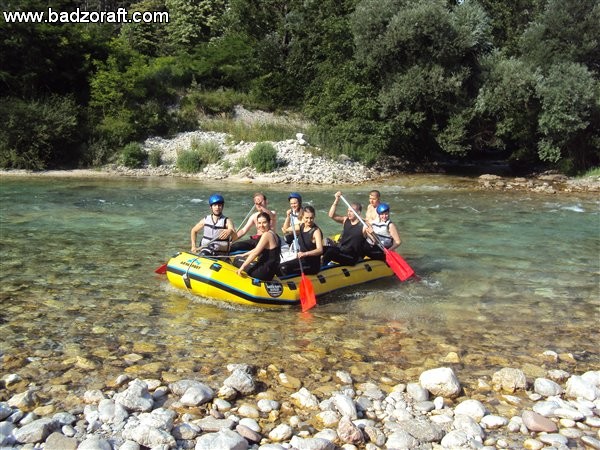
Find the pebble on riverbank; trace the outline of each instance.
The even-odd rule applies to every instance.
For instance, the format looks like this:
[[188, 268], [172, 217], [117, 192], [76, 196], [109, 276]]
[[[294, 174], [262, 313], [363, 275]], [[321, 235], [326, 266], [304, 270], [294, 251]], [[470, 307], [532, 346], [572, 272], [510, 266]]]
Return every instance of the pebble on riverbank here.
[[[13, 394], [4, 402], [0, 402], [0, 449], [95, 450], [185, 449], [258, 450], [395, 449], [404, 448], [483, 449], [518, 448], [535, 449], [600, 448], [600, 371], [590, 371], [578, 376], [549, 370], [547, 377], [539, 377], [531, 382], [520, 369], [504, 368], [491, 375], [492, 385], [480, 382], [481, 389], [466, 397], [452, 368], [443, 367], [422, 371], [417, 382], [389, 385], [355, 381], [347, 371], [337, 371], [328, 384], [313, 392], [299, 385], [282, 384], [284, 374], [243, 364], [232, 364], [227, 367], [229, 374], [220, 387], [212, 387], [199, 380], [186, 379], [168, 383], [157, 379], [132, 379], [123, 374], [101, 390], [89, 390], [82, 397], [82, 406], [69, 412], [57, 412], [37, 404], [36, 388]], [[5, 375], [0, 385], [5, 394], [15, 380], [14, 375]]]
[[482, 175], [478, 178], [480, 188], [487, 189], [510, 191], [525, 191], [549, 194], [554, 194], [558, 192], [600, 192], [600, 176], [591, 177], [576, 179], [571, 179], [561, 174], [546, 173], [528, 178], [521, 177], [511, 178], [488, 174]]

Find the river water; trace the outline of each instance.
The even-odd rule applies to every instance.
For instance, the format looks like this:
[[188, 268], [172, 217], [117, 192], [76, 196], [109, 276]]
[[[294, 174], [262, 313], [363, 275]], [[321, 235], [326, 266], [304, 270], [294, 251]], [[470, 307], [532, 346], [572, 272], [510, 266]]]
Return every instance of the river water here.
[[[83, 390], [102, 387], [120, 374], [169, 380], [196, 377], [206, 381], [223, 381], [228, 363], [242, 362], [275, 367], [301, 379], [309, 389], [340, 369], [349, 371], [359, 381], [414, 382], [425, 368], [452, 366], [465, 387], [503, 367], [520, 367], [533, 376], [548, 368], [561, 368], [574, 373], [600, 369], [598, 322], [600, 317], [600, 202], [597, 195], [575, 194], [552, 195], [475, 190], [473, 180], [446, 176], [413, 176], [390, 181], [383, 185], [345, 187], [345, 197], [367, 203], [369, 189], [380, 188], [404, 241], [399, 251], [421, 278], [404, 283], [392, 278], [338, 292], [319, 300], [319, 305], [305, 316], [295, 309], [268, 311], [219, 305], [172, 288], [164, 277], [153, 272], [175, 252], [189, 248], [189, 228], [208, 212], [207, 197], [216, 190], [226, 197], [225, 213], [238, 225], [252, 205], [252, 193], [258, 189], [267, 193], [270, 208], [278, 211], [282, 223], [289, 191], [298, 190], [317, 210], [317, 222], [328, 235], [338, 232], [340, 227], [326, 216], [337, 187], [266, 186], [176, 179], [90, 179], [7, 177], [0, 179], [1, 232], [0, 377], [16, 373], [27, 383], [34, 383], [59, 403], [75, 403]], [[547, 349], [560, 355], [558, 362], [540, 355]]]

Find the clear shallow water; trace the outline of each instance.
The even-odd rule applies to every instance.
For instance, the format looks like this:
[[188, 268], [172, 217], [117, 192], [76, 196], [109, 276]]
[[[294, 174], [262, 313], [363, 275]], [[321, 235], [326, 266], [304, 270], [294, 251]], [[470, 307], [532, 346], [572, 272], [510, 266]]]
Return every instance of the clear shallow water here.
[[[221, 191], [226, 199], [225, 213], [238, 225], [251, 207], [252, 193], [261, 189], [268, 195], [270, 207], [279, 211], [281, 226], [289, 190], [297, 190], [317, 208], [317, 223], [330, 235], [340, 228], [326, 216], [336, 187], [257, 186], [175, 180], [0, 178], [1, 238], [0, 326], [2, 363], [0, 377], [13, 372], [44, 387], [59, 402], [75, 401], [72, 395], [107, 382], [124, 372], [143, 377], [223, 379], [226, 364], [234, 362], [255, 363], [262, 367], [272, 364], [299, 378], [309, 387], [338, 369], [349, 370], [359, 380], [415, 381], [422, 369], [451, 364], [465, 385], [502, 367], [549, 368], [559, 367], [574, 372], [600, 368], [598, 325], [600, 317], [600, 203], [597, 196], [483, 192], [470, 189], [471, 183], [457, 177], [406, 177], [383, 185], [345, 188], [346, 198], [366, 203], [371, 187], [380, 189], [402, 234], [401, 253], [422, 279], [405, 283], [390, 279], [329, 295], [307, 317], [292, 309], [274, 312], [218, 306], [170, 287], [166, 279], [153, 271], [178, 250], [189, 248], [189, 230], [207, 211], [206, 200], [213, 191]], [[549, 364], [539, 355], [546, 350], [573, 354], [576, 360]], [[443, 362], [451, 351], [459, 354], [459, 363]]]

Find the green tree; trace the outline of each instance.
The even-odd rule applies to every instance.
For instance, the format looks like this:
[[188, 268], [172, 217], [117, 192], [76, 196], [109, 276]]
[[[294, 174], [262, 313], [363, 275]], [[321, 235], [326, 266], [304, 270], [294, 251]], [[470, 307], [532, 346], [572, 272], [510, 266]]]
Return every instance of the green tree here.
[[51, 95], [43, 99], [26, 101], [18, 98], [6, 97], [0, 104], [0, 120], [3, 125], [0, 129], [0, 167], [7, 168], [41, 170], [51, 167], [62, 167], [77, 161], [78, 157], [78, 108], [72, 96]]
[[465, 154], [468, 150], [468, 125], [470, 121], [472, 103], [478, 88], [479, 74], [478, 58], [490, 49], [489, 29], [484, 11], [474, 2], [466, 1], [449, 10], [444, 0], [428, 1], [387, 0], [383, 1], [363, 0], [358, 5], [352, 19], [358, 61], [370, 70], [372, 81], [378, 86], [378, 96], [381, 107], [381, 120], [385, 121], [388, 132], [388, 145], [381, 150], [416, 157], [431, 157], [433, 151], [439, 149], [455, 154]]
[[547, 75], [541, 79], [537, 86], [537, 92], [541, 100], [541, 112], [539, 118], [539, 127], [542, 137], [538, 144], [538, 151], [541, 161], [557, 162], [563, 159], [563, 167], [568, 170], [582, 170], [598, 164], [600, 159], [600, 83], [584, 65], [570, 62], [557, 64], [551, 67]]
[[537, 124], [540, 106], [536, 88], [539, 77], [530, 67], [521, 60], [516, 58], [506, 58], [499, 51], [482, 60], [484, 82], [478, 94], [475, 106], [474, 130], [472, 145], [481, 150], [492, 150], [498, 152], [507, 152], [515, 168], [535, 164], [537, 160], [535, 145], [537, 138]]
[[208, 41], [213, 37], [221, 35], [222, 18], [227, 6], [227, 0], [165, 0], [169, 13], [169, 22], [168, 26], [170, 42], [174, 51], [188, 51], [194, 48], [197, 44]]
[[584, 64], [598, 76], [600, 72], [600, 46], [597, 39], [600, 34], [600, 3], [596, 0], [548, 0], [545, 9], [527, 29], [522, 36], [521, 43], [522, 58], [534, 67], [538, 67], [545, 71], [555, 64], [568, 61]]

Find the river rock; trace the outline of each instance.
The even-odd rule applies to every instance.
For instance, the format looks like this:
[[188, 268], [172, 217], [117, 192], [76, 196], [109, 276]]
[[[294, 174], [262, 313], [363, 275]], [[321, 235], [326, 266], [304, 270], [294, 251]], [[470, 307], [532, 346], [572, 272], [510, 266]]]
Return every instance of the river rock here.
[[237, 433], [229, 429], [223, 429], [215, 433], [204, 434], [197, 439], [195, 450], [248, 450], [248, 442], [241, 436]]
[[252, 442], [257, 443], [261, 441], [262, 437], [259, 433], [245, 425], [239, 423], [236, 427], [236, 432], [239, 434], [248, 441]]
[[270, 431], [269, 435], [269, 439], [275, 442], [280, 442], [285, 441], [291, 438], [293, 434], [293, 430], [291, 426], [287, 424], [283, 423], [278, 425]]
[[109, 441], [100, 437], [95, 435], [91, 435], [86, 438], [83, 442], [81, 442], [77, 448], [77, 450], [112, 450], [112, 446]]
[[13, 395], [7, 402], [8, 406], [21, 409], [22, 410], [26, 410], [34, 406], [36, 401], [35, 398], [35, 393], [29, 390], [18, 394]]
[[336, 448], [335, 444], [328, 440], [320, 438], [302, 438], [298, 436], [293, 436], [290, 442], [291, 447], [297, 450], [335, 450]]
[[423, 387], [418, 383], [408, 383], [406, 386], [406, 390], [409, 395], [417, 402], [421, 402], [429, 400], [429, 391]]
[[442, 367], [425, 371], [419, 376], [419, 381], [422, 386], [434, 395], [449, 398], [457, 397], [461, 390], [461, 386], [454, 372], [451, 368]]
[[13, 412], [12, 408], [5, 402], [0, 402], [0, 420], [3, 420], [10, 416]]
[[13, 431], [14, 436], [16, 441], [22, 444], [43, 442], [57, 425], [54, 421], [48, 418], [42, 418], [34, 421], [24, 426]]
[[319, 402], [316, 396], [307, 389], [303, 387], [298, 392], [291, 394], [292, 401], [301, 408], [306, 409], [318, 409], [319, 405]]
[[364, 443], [365, 440], [362, 432], [347, 416], [343, 416], [340, 420], [337, 429], [337, 434], [343, 442], [358, 445]]
[[489, 430], [493, 430], [498, 429], [505, 426], [509, 423], [508, 419], [500, 416], [494, 415], [485, 415], [480, 421], [480, 425], [484, 427], [485, 429]]
[[455, 410], [455, 414], [463, 414], [471, 417], [478, 422], [487, 414], [487, 410], [483, 404], [477, 400], [470, 399], [462, 402], [456, 406]]
[[485, 435], [485, 433], [481, 426], [472, 418], [468, 416], [464, 415], [456, 415], [453, 422], [452, 426], [455, 430], [459, 430], [465, 432], [469, 439], [473, 439], [479, 441], [477, 442], [482, 442]]
[[523, 423], [527, 428], [528, 430], [538, 432], [548, 432], [552, 433], [557, 431], [558, 429], [557, 425], [551, 420], [533, 411], [523, 411], [522, 415]]
[[527, 385], [527, 380], [523, 371], [519, 369], [509, 368], [504, 368], [499, 371], [495, 372], [492, 377], [492, 385], [495, 389], [512, 393], [520, 389], [526, 389]]
[[248, 371], [249, 369], [244, 370], [243, 368], [236, 368], [227, 379], [224, 380], [223, 384], [232, 388], [244, 395], [249, 395], [255, 392], [256, 388], [256, 384], [254, 379]]
[[539, 394], [545, 397], [556, 396], [561, 395], [564, 391], [562, 387], [554, 381], [544, 378], [536, 378], [534, 382], [534, 391]]
[[353, 401], [348, 395], [341, 394], [337, 394], [332, 398], [332, 402], [337, 411], [343, 416], [349, 417], [351, 420], [357, 419], [358, 416], [356, 406]]
[[594, 401], [595, 399], [600, 397], [600, 389], [591, 381], [587, 381], [591, 378], [586, 379], [581, 376], [572, 375], [567, 381], [566, 386], [566, 394], [568, 397], [577, 398], [581, 397], [590, 401]]
[[143, 423], [131, 428], [126, 428], [122, 434], [123, 438], [132, 440], [143, 446], [153, 448], [159, 446], [167, 446], [171, 448], [176, 446], [175, 438], [168, 432], [162, 429], [152, 427], [152, 426]]
[[154, 405], [154, 401], [148, 391], [147, 386], [144, 382], [138, 379], [136, 379], [131, 382], [126, 390], [115, 395], [114, 398], [115, 402], [120, 404], [129, 411], [138, 411], [143, 412], [150, 411]]
[[116, 403], [111, 399], [102, 399], [98, 405], [98, 419], [104, 423], [117, 424], [123, 423], [127, 419], [129, 415], [127, 411], [123, 405]]
[[551, 433], [547, 434], [540, 434], [538, 437], [539, 440], [545, 444], [554, 445], [554, 446], [558, 444], [561, 445], [567, 445], [568, 441], [568, 438], [560, 434], [556, 433]]
[[197, 383], [187, 389], [180, 399], [181, 404], [188, 406], [196, 406], [204, 404], [210, 401], [214, 398], [214, 391], [208, 386], [202, 383]]
[[44, 444], [44, 450], [77, 450], [79, 443], [76, 439], [69, 437], [65, 436], [58, 432], [53, 432], [46, 440]]

